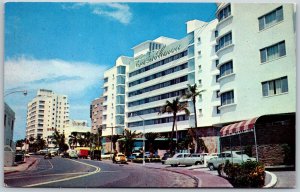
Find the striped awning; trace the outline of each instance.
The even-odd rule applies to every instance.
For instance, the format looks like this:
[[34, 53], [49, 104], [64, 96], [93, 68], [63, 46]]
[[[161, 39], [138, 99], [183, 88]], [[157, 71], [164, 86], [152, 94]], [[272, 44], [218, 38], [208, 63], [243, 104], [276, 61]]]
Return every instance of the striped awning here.
[[248, 120], [246, 120], [236, 123], [225, 126], [220, 130], [221, 136], [221, 137], [225, 136], [234, 135], [245, 132], [252, 131], [253, 131], [253, 128], [256, 122], [259, 117], [256, 117]]

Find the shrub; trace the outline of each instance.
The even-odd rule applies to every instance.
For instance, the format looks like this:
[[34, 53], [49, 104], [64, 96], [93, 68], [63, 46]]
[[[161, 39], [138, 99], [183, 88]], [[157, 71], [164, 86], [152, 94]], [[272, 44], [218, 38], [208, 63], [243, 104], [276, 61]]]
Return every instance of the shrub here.
[[[241, 164], [242, 165], [229, 163], [229, 161], [227, 161], [223, 166], [223, 170], [234, 187], [241, 188], [260, 188], [264, 186], [265, 180], [265, 169], [263, 164], [259, 162], [253, 161], [248, 161]], [[220, 171], [221, 173], [222, 166], [220, 166]]]

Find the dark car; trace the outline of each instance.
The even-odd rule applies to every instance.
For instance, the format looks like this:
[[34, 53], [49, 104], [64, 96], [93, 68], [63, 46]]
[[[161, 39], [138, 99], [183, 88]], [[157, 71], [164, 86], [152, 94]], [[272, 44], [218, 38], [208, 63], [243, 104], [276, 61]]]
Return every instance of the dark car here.
[[165, 162], [168, 158], [172, 157], [171, 153], [168, 153], [168, 152], [164, 154], [161, 160], [162, 164], [165, 164]]
[[65, 152], [60, 156], [63, 158], [69, 158], [69, 154], [66, 152]]

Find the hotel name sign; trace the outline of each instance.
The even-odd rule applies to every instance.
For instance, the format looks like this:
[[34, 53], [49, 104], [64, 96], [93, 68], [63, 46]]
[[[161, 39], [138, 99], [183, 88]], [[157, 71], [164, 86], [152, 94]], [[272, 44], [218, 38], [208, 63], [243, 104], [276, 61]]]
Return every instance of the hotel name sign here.
[[188, 39], [186, 38], [183, 39], [177, 42], [171, 44], [167, 46], [166, 45], [157, 50], [147, 52], [146, 54], [143, 54], [135, 58], [134, 59], [133, 63], [131, 65], [131, 70], [141, 67], [148, 64], [166, 57], [172, 54], [179, 53], [182, 51], [186, 50], [188, 46]]

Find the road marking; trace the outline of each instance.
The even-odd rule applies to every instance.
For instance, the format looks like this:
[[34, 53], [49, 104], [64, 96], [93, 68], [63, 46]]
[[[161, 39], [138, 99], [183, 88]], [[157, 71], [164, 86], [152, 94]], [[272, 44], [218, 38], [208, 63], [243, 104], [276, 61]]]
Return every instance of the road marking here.
[[23, 178], [27, 178], [42, 177], [49, 177], [53, 176], [66, 175], [74, 175], [78, 174], [76, 175], [80, 174], [89, 173], [91, 172], [77, 172], [73, 173], [61, 173], [55, 174], [39, 175], [33, 175], [27, 176], [29, 175], [19, 176], [15, 177], [5, 178], [5, 180], [18, 179]]
[[33, 187], [41, 185], [49, 184], [54, 183], [65, 181], [66, 181], [70, 180], [84, 177], [92, 175], [97, 173], [101, 171], [102, 170], [98, 167], [93, 165], [78, 161], [70, 159], [69, 160], [79, 163], [96, 168], [96, 170], [92, 172], [90, 172], [84, 175], [82, 175], [66, 178], [53, 181], [44, 182], [35, 184], [27, 185], [23, 187]]

